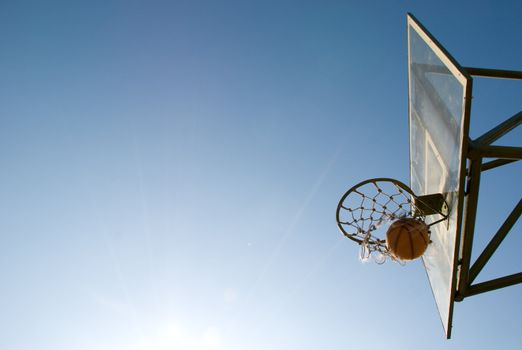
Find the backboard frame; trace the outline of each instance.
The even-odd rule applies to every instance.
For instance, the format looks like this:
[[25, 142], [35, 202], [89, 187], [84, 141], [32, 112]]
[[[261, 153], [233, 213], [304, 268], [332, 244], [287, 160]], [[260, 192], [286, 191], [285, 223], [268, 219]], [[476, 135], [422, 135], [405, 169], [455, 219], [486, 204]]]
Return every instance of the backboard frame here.
[[[451, 337], [454, 301], [461, 301], [467, 297], [522, 283], [522, 272], [509, 275], [478, 283], [473, 283], [522, 214], [522, 197], [518, 202], [475, 261], [471, 264], [471, 257], [479, 193], [480, 181], [482, 172], [504, 166], [522, 159], [522, 146], [500, 146], [491, 144], [522, 124], [522, 111], [507, 119], [481, 136], [472, 140], [469, 136], [469, 130], [471, 107], [471, 94], [473, 83], [471, 76], [500, 79], [511, 79], [522, 80], [522, 71], [504, 70], [485, 68], [461, 67], [443, 47], [422, 25], [414, 16], [408, 13], [407, 18], [408, 25], [409, 103], [410, 135], [410, 180], [413, 181], [412, 160], [411, 89], [412, 85], [410, 67], [411, 54], [410, 47], [410, 27], [419, 35], [445, 66], [458, 79], [465, 84], [463, 111], [461, 130], [461, 142], [460, 165], [458, 174], [459, 186], [456, 211], [457, 221], [450, 286], [448, 305], [449, 311], [446, 319], [441, 318], [447, 338]], [[432, 289], [436, 300], [436, 295], [432, 285]]]
[[[453, 203], [454, 208], [450, 208], [452, 214], [447, 227], [432, 233], [432, 238], [435, 242], [431, 247], [432, 253], [423, 255], [423, 261], [447, 338], [451, 337], [454, 304], [457, 286], [457, 274], [459, 258], [460, 241], [464, 207], [466, 164], [469, 134], [469, 123], [471, 107], [472, 78], [414, 16], [408, 13], [407, 17], [408, 35], [409, 118], [410, 138], [410, 186], [415, 190], [418, 184], [422, 184], [423, 195], [440, 192], [453, 191], [453, 200], [448, 202]], [[441, 165], [447, 161], [442, 159], [429, 131], [429, 126], [421, 126], [419, 114], [412, 100], [415, 96], [413, 88], [420, 84], [418, 89], [430, 91], [424, 93], [431, 100], [440, 98], [436, 89], [432, 87], [428, 80], [423, 82], [429, 86], [422, 86], [417, 79], [420, 74], [415, 69], [413, 59], [415, 54], [412, 47], [412, 35], [417, 35], [443, 66], [444, 74], [450, 73], [452, 78], [456, 79], [461, 86], [462, 94], [461, 108], [457, 121], [458, 127], [455, 131], [460, 133], [454, 137], [456, 152], [458, 152], [458, 164], [452, 165], [459, 168], [448, 171], [449, 164]], [[440, 184], [429, 184], [429, 174], [417, 175], [418, 170], [414, 164], [415, 148], [415, 133], [419, 133], [426, 129], [425, 139], [431, 146], [424, 145], [426, 152], [432, 151], [431, 157], [426, 153], [423, 162], [425, 172], [431, 171], [428, 161], [433, 159], [440, 163], [440, 178]], [[454, 186], [445, 186], [442, 182], [454, 181]], [[437, 103], [433, 104], [442, 107], [446, 107], [444, 103]], [[441, 114], [451, 115], [451, 111], [445, 111]], [[435, 64], [428, 69], [438, 69]], [[454, 220], [450, 229], [450, 220]], [[426, 119], [432, 116], [422, 116]], [[448, 261], [442, 265], [441, 261]]]

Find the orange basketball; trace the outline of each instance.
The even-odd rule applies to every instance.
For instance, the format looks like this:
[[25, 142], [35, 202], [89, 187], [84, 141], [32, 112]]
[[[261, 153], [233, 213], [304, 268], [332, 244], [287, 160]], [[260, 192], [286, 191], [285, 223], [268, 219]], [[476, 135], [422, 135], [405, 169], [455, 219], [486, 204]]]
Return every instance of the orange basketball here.
[[392, 253], [392, 255], [401, 260], [412, 260], [418, 258], [425, 252], [430, 241], [429, 236], [429, 230], [427, 225], [422, 221], [411, 218], [402, 218], [392, 223], [386, 234], [387, 249]]

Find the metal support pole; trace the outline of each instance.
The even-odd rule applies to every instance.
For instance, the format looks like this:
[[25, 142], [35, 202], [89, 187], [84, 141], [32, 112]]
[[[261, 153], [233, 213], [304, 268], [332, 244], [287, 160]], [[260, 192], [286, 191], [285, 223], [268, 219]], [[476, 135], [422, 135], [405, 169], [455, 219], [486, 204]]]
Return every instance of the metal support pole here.
[[[461, 231], [462, 236], [460, 245], [457, 287], [455, 295], [455, 301], [460, 301], [467, 297], [520, 283], [522, 283], [522, 272], [473, 285], [471, 284], [489, 260], [522, 213], [522, 199], [505, 221], [470, 269], [470, 263], [472, 250], [480, 183], [481, 171], [492, 169], [522, 159], [522, 147], [493, 146], [492, 143], [518, 126], [522, 123], [522, 110], [475, 140], [468, 140], [467, 156], [468, 160], [466, 196]], [[468, 67], [464, 69], [471, 75], [493, 78], [522, 79], [522, 71], [499, 70]], [[483, 158], [498, 158], [493, 160], [483, 164]]]
[[[521, 111], [475, 140], [468, 140], [468, 151], [467, 155], [469, 163], [467, 175], [467, 183], [460, 252], [458, 284], [455, 300], [460, 301], [466, 297], [522, 282], [522, 273], [504, 277], [475, 285], [471, 284], [496, 250], [522, 213], [522, 201], [518, 204], [470, 269], [470, 264], [477, 209], [481, 171], [495, 168], [522, 159], [522, 147], [494, 146], [490, 144], [495, 141], [522, 123], [522, 111]], [[483, 164], [483, 158], [500, 158]]]
[[473, 242], [474, 230], [476, 218], [480, 181], [480, 171], [482, 163], [482, 158], [470, 159], [469, 175], [466, 192], [464, 215], [462, 231], [462, 237], [460, 255], [460, 272], [455, 300], [462, 300], [467, 294], [467, 289], [469, 285], [469, 276], [468, 278]]

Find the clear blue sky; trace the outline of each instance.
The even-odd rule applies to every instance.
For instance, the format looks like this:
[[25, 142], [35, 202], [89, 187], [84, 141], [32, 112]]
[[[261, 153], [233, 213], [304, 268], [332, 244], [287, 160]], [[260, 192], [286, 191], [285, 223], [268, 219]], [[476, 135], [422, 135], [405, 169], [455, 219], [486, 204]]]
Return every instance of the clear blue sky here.
[[[412, 12], [463, 65], [522, 70], [521, 1], [237, 1], [90, 1], [19, 1], [0, 4], [0, 330], [0, 348], [8, 350], [111, 350], [406, 349], [512, 349], [520, 347], [521, 285], [471, 298], [456, 305], [452, 340], [446, 341], [425, 272], [419, 260], [406, 266], [362, 264], [357, 258], [358, 248], [339, 234], [335, 222], [336, 203], [345, 190], [365, 178], [384, 176], [409, 182], [406, 12]], [[522, 169], [519, 163], [484, 177], [476, 242], [483, 245], [519, 198]], [[475, 137], [522, 109], [522, 82], [476, 80], [471, 133]], [[485, 278], [522, 271], [519, 254], [522, 243], [520, 222], [485, 272]], [[513, 144], [522, 139], [521, 130], [505, 139]]]

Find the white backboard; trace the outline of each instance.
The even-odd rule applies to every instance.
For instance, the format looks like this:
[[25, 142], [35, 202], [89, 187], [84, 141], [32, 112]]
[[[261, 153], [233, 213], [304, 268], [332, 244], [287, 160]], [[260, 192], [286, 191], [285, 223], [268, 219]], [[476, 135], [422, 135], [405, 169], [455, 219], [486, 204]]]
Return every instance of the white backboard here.
[[[410, 185], [415, 195], [424, 195], [438, 193], [443, 193], [450, 210], [448, 220], [430, 227], [432, 241], [423, 257], [423, 261], [447, 338], [451, 336], [453, 308], [457, 279], [457, 265], [464, 197], [464, 184], [466, 165], [465, 153], [467, 148], [471, 78], [412, 15], [408, 15], [409, 122], [410, 132]], [[427, 216], [427, 224], [439, 218]]]

